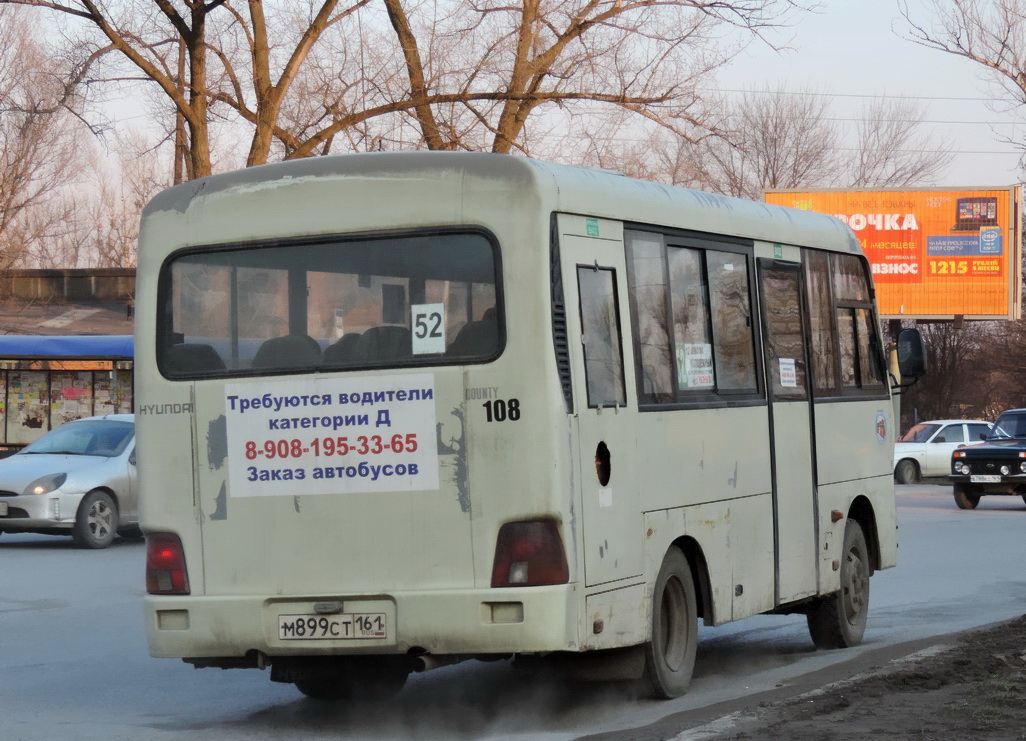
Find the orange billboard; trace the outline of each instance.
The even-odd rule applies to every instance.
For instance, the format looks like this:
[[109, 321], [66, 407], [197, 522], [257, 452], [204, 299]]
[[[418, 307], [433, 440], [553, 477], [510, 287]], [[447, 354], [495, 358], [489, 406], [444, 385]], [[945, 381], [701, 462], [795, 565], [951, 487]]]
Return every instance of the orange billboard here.
[[975, 319], [1019, 319], [1021, 314], [1020, 225], [1020, 191], [1018, 187], [992, 188], [952, 188], [929, 190], [772, 190], [765, 193], [767, 203], [830, 214], [842, 220], [855, 232], [871, 264], [880, 311], [886, 318]]

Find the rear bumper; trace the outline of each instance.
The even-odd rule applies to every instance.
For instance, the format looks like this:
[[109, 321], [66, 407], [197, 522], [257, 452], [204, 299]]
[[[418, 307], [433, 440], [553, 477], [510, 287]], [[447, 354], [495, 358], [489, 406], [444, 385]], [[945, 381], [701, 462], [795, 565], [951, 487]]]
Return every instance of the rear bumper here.
[[[271, 657], [335, 655], [430, 653], [441, 655], [464, 654], [499, 654], [578, 650], [576, 585], [514, 589], [462, 590], [404, 593], [375, 597], [350, 598], [334, 595], [267, 599], [247, 596], [146, 596], [145, 614], [148, 645], [152, 656], [186, 658], [238, 657], [255, 650]], [[334, 639], [279, 638], [279, 615], [316, 615], [334, 609], [337, 602], [345, 613], [385, 615], [388, 625], [386, 638]]]

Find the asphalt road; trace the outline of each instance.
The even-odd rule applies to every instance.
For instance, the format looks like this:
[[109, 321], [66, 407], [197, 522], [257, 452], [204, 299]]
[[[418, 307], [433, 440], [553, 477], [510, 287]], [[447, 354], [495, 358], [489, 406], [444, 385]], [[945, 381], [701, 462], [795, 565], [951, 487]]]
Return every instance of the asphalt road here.
[[305, 700], [292, 686], [270, 683], [267, 671], [195, 669], [179, 661], [149, 658], [142, 621], [144, 547], [141, 541], [118, 541], [107, 551], [83, 551], [63, 537], [0, 535], [0, 741], [50, 741], [60, 737], [89, 741], [144, 741], [185, 738], [201, 740], [346, 739], [569, 739], [593, 735], [603, 739], [696, 738], [696, 730], [746, 704], [793, 693], [875, 666], [959, 631], [1022, 615], [1026, 601], [1026, 579], [1022, 574], [1026, 507], [1020, 498], [984, 498], [976, 511], [957, 510], [946, 485], [899, 486], [900, 567], [876, 574], [872, 581], [870, 623], [863, 646], [843, 651], [815, 651], [801, 616], [760, 616], [719, 628], [701, 628], [698, 663], [691, 691], [677, 700], [662, 702], [639, 698], [626, 686], [582, 685], [519, 675], [506, 663], [471, 662], [414, 676], [400, 695], [388, 702], [332, 705]]

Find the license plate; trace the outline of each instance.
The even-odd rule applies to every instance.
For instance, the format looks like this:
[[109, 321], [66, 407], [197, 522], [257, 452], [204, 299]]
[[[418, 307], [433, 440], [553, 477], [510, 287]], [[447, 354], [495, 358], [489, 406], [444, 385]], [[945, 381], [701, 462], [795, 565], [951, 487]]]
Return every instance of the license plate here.
[[294, 614], [286, 615], [279, 615], [279, 640], [334, 640], [357, 639], [387, 639], [387, 622], [385, 613], [339, 613], [328, 615]]
[[1000, 483], [1003, 478], [999, 475], [971, 475], [970, 479], [971, 483]]
[[6, 517], [8, 514], [8, 502], [0, 502], [0, 517]]

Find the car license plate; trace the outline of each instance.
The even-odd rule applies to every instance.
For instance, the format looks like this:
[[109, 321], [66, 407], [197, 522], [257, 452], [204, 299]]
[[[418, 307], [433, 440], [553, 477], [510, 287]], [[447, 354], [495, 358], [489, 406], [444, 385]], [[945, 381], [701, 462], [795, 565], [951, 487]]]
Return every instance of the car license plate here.
[[8, 514], [8, 502], [0, 502], [0, 517], [6, 517]]
[[279, 615], [279, 640], [333, 640], [356, 639], [380, 639], [387, 638], [387, 622], [385, 613], [340, 613], [327, 615], [294, 614], [288, 615]]
[[970, 483], [1000, 483], [1002, 478], [1000, 475], [970, 475]]

